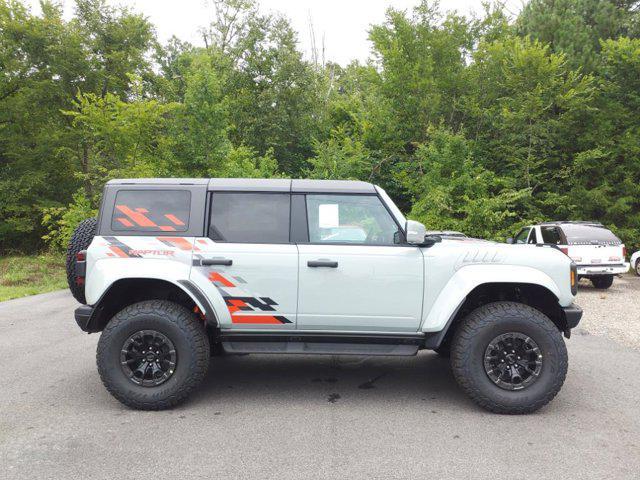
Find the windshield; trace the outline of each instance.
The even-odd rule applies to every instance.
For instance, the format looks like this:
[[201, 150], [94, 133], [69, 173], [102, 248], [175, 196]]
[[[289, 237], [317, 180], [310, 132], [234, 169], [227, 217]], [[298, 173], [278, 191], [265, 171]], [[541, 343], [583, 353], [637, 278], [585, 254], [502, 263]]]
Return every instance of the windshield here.
[[376, 185], [376, 189], [396, 220], [400, 224], [402, 229], [405, 229], [406, 219], [404, 216], [392, 200], [384, 190]]
[[567, 243], [570, 245], [589, 244], [600, 244], [617, 245], [621, 244], [621, 240], [612, 233], [611, 231], [604, 227], [588, 225], [574, 224], [562, 224], [562, 229], [567, 239]]

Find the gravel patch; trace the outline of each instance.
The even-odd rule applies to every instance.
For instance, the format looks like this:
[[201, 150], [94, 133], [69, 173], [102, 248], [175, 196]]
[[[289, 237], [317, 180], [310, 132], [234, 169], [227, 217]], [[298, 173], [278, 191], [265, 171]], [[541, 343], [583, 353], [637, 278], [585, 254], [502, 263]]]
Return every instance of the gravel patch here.
[[592, 334], [608, 337], [626, 346], [640, 350], [640, 281], [640, 277], [630, 274], [616, 277], [612, 286], [606, 290], [598, 290], [594, 288], [589, 280], [581, 279], [579, 286], [579, 290], [576, 301], [584, 310], [584, 315], [576, 330], [577, 334]]

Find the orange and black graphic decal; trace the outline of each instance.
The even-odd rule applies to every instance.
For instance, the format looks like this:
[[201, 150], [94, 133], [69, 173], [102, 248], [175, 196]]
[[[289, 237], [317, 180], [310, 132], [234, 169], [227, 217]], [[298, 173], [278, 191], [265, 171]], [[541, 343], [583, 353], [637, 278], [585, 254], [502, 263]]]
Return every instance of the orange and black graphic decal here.
[[125, 216], [116, 216], [115, 220], [128, 229], [138, 229], [154, 231], [174, 232], [180, 230], [184, 230], [185, 222], [173, 214], [164, 214], [162, 220], [157, 220], [163, 224], [156, 223], [149, 215], [149, 210], [141, 207], [133, 208], [126, 205], [116, 205], [116, 210]]
[[134, 251], [127, 245], [122, 242], [115, 237], [111, 236], [105, 236], [104, 239], [108, 243], [108, 247], [110, 251], [108, 256], [115, 256], [123, 258], [140, 258], [141, 256]]
[[268, 297], [258, 297], [246, 295], [244, 290], [242, 295], [233, 295], [225, 289], [228, 288], [238, 289], [235, 281], [246, 283], [241, 279], [232, 281], [226, 276], [214, 271], [209, 273], [209, 280], [214, 284], [221, 294], [231, 315], [232, 323], [237, 324], [288, 324], [292, 323], [289, 319], [281, 315], [267, 314], [262, 313], [254, 314], [250, 314], [245, 312], [277, 312], [274, 307], [278, 305], [274, 300]]
[[191, 200], [191, 192], [184, 190], [120, 190], [117, 194], [112, 219], [112, 229], [118, 231], [174, 232], [183, 232], [188, 231]]
[[186, 239], [182, 237], [156, 237], [157, 240], [166, 245], [185, 251], [198, 251], [200, 250], [197, 246], [193, 245]]

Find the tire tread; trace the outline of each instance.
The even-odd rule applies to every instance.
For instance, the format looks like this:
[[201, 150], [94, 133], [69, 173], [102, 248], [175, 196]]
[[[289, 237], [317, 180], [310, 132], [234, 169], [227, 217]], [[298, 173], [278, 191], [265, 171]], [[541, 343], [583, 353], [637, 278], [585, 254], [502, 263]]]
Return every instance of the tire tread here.
[[79, 251], [87, 249], [91, 243], [95, 235], [97, 224], [97, 218], [90, 218], [83, 221], [76, 227], [68, 245], [66, 255], [66, 275], [69, 288], [74, 298], [82, 304], [86, 304], [85, 290], [83, 285], [76, 284], [76, 276], [75, 265], [76, 255]]
[[[209, 365], [209, 341], [202, 323], [188, 310], [182, 306], [166, 300], [149, 300], [130, 305], [115, 315], [105, 328], [100, 338], [96, 354], [98, 371], [102, 381], [109, 392], [122, 403], [132, 408], [144, 410], [160, 410], [170, 408], [184, 401], [197, 386], [201, 384], [207, 373]], [[195, 353], [188, 368], [188, 375], [176, 390], [170, 396], [162, 397], [158, 392], [152, 396], [154, 400], [148, 401], [147, 397], [134, 391], [122, 391], [117, 383], [113, 382], [108, 374], [108, 369], [106, 349], [115, 333], [122, 325], [138, 315], [154, 315], [174, 324], [181, 330], [191, 343]]]
[[[469, 314], [455, 332], [451, 354], [451, 364], [455, 379], [464, 392], [476, 403], [482, 407], [495, 413], [516, 414], [526, 414], [537, 410], [548, 403], [557, 395], [565, 380], [568, 367], [566, 348], [557, 328], [543, 313], [530, 306], [521, 303], [502, 301], [488, 304], [478, 308]], [[482, 329], [488, 328], [498, 320], [522, 316], [524, 312], [528, 319], [554, 338], [559, 339], [556, 343], [559, 362], [558, 369], [559, 374], [554, 377], [552, 385], [542, 397], [536, 400], [520, 406], [506, 405], [486, 396], [466, 373], [465, 367], [471, 360], [469, 347]]]

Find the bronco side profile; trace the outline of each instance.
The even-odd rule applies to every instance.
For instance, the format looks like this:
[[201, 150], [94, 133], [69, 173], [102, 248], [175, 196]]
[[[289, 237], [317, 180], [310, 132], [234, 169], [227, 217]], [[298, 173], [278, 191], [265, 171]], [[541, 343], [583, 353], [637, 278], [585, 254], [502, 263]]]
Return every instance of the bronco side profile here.
[[583, 313], [574, 303], [577, 274], [575, 264], [558, 249], [545, 246], [514, 246], [470, 239], [463, 242], [426, 234], [424, 225], [405, 218], [383, 189], [369, 183], [352, 181], [225, 179], [117, 179], [106, 184], [98, 218], [86, 220], [76, 230], [69, 246], [67, 262], [70, 290], [82, 304], [74, 314], [83, 332], [102, 332], [97, 349], [98, 372], [109, 393], [132, 408], [155, 410], [170, 407], [185, 399], [204, 379], [213, 353], [240, 354], [414, 355], [425, 348], [450, 357], [453, 373], [461, 388], [479, 405], [497, 413], [528, 413], [548, 403], [562, 387], [567, 371], [567, 353], [562, 334], [568, 337]]

